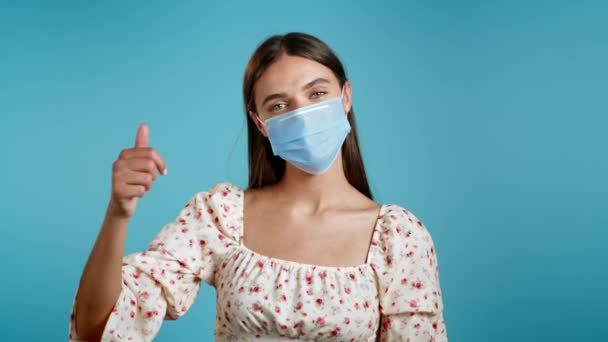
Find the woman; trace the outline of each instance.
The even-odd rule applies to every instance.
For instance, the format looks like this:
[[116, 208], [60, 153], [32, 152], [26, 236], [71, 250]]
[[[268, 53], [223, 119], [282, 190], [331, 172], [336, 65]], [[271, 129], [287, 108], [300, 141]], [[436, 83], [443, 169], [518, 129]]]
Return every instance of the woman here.
[[145, 251], [122, 258], [127, 225], [135, 210], [136, 201], [147, 191], [159, 172], [166, 174], [165, 162], [155, 149], [148, 147], [148, 129], [144, 124], [139, 128], [134, 148], [123, 150], [113, 166], [112, 195], [104, 222], [81, 278], [70, 324], [70, 340], [137, 341], [151, 340], [157, 333], [164, 319], [175, 319], [187, 312], [197, 296], [201, 279], [217, 289], [216, 341], [272, 340], [401, 341], [447, 341], [436, 254], [431, 236], [421, 221], [408, 210], [393, 204], [379, 205], [372, 199], [358, 145], [350, 85], [342, 65], [330, 48], [317, 38], [300, 33], [269, 37], [256, 49], [246, 68], [243, 89], [248, 127], [249, 187], [245, 190], [225, 181], [208, 190], [196, 193], [173, 221], [164, 226]]

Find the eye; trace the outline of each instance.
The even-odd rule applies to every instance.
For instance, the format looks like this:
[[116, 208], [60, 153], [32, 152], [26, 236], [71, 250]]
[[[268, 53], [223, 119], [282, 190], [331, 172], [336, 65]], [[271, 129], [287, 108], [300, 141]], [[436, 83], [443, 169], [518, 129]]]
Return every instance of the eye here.
[[270, 107], [269, 111], [273, 112], [275, 111], [284, 109], [286, 106], [286, 104], [284, 103], [277, 103]]
[[328, 93], [324, 91], [317, 91], [313, 93], [312, 94], [311, 98], [318, 98], [323, 96], [324, 95]]

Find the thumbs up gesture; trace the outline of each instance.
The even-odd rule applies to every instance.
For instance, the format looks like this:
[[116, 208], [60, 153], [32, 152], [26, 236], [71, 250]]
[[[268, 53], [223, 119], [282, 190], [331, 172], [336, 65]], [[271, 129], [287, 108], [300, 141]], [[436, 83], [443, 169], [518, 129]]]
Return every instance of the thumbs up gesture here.
[[149, 137], [149, 129], [147, 125], [142, 123], [139, 127], [137, 133], [134, 148], [123, 149], [120, 153], [117, 160], [113, 163], [112, 172], [112, 190], [109, 208], [112, 215], [124, 218], [129, 218], [134, 214], [138, 197], [142, 197], [150, 189], [159, 172], [165, 176], [167, 172], [165, 162], [158, 152], [153, 147], [148, 147]]

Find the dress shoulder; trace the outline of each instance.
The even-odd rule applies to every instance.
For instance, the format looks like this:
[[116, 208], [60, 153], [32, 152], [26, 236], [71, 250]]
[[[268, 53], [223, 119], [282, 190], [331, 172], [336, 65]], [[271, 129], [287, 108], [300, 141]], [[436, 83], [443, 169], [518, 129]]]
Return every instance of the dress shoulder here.
[[443, 310], [443, 306], [439, 278], [439, 270], [436, 252], [432, 237], [422, 220], [406, 208], [393, 204], [388, 204], [379, 219], [379, 228], [372, 242], [373, 251], [371, 261], [372, 266], [375, 270], [379, 281], [379, 291], [381, 310], [382, 314], [395, 314], [409, 312], [422, 312], [437, 313]]

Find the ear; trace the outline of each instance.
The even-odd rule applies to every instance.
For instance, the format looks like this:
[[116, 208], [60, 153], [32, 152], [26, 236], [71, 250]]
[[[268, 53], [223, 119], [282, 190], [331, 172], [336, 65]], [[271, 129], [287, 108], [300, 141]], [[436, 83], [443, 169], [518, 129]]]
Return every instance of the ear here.
[[264, 126], [258, 117], [258, 115], [252, 111], [250, 110], [249, 109], [248, 114], [253, 122], [254, 122], [257, 128], [264, 137], [268, 137], [268, 135]]
[[344, 85], [344, 90], [343, 101], [342, 99], [344, 109], [346, 113], [350, 112], [350, 111], [352, 107], [352, 89], [350, 81], [347, 80]]

